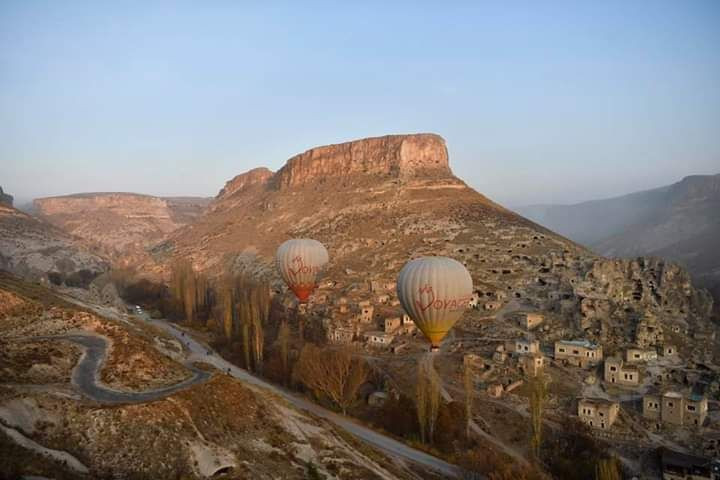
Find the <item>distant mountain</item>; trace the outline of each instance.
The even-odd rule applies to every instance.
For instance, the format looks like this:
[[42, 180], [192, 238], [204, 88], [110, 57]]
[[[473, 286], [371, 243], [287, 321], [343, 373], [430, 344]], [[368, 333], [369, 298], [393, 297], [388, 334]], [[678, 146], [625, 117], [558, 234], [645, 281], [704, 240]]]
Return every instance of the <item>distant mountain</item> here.
[[674, 260], [686, 266], [698, 284], [707, 287], [713, 292], [716, 299], [720, 299], [720, 212], [720, 174], [689, 176], [674, 184], [667, 186], [614, 198], [586, 202], [573, 205], [540, 205], [516, 208], [518, 213], [550, 229], [587, 246], [603, 256], [630, 257], [641, 255], [658, 256]]
[[134, 263], [143, 256], [147, 247], [164, 239], [166, 235], [180, 227], [190, 223], [203, 212], [211, 199], [196, 197], [171, 197], [165, 198], [133, 193], [81, 193], [71, 195], [42, 198], [34, 200], [34, 213], [41, 218], [80, 238], [103, 251], [116, 262]]

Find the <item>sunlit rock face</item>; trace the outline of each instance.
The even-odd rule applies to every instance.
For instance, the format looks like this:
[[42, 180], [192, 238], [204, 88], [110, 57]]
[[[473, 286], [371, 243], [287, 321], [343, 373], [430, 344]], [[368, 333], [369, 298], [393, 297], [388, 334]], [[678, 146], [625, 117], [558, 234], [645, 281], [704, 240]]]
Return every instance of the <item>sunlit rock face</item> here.
[[294, 187], [330, 177], [340, 177], [361, 174], [400, 178], [427, 177], [450, 177], [452, 173], [449, 167], [447, 149], [443, 138], [433, 134], [417, 134], [415, 135], [393, 135], [365, 139], [333, 145], [324, 146], [311, 149], [288, 160], [285, 166], [276, 173], [273, 184], [280, 189]]

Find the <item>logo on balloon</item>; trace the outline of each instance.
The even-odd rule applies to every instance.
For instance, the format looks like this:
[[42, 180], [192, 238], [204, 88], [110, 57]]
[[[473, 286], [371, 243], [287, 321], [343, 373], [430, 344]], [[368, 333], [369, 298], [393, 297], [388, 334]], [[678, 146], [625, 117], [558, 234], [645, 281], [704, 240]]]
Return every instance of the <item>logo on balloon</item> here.
[[447, 299], [440, 299], [436, 298], [433, 288], [429, 285], [425, 285], [418, 289], [419, 298], [416, 300], [416, 304], [423, 312], [431, 308], [435, 310], [462, 311], [468, 307], [471, 300], [471, 296]]
[[288, 270], [291, 277], [295, 278], [299, 275], [302, 275], [314, 273], [316, 274], [322, 269], [317, 266], [313, 266], [305, 265], [303, 258], [300, 256], [295, 256], [292, 261], [294, 268], [289, 268]]

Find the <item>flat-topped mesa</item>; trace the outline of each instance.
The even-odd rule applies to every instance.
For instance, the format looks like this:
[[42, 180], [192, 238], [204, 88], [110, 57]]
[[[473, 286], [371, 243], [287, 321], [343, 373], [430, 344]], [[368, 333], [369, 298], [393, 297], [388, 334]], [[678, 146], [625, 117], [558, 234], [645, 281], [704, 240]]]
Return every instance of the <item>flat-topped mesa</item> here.
[[332, 145], [314, 148], [289, 159], [284, 167], [275, 174], [273, 182], [276, 188], [283, 189], [311, 183], [321, 178], [340, 177], [358, 174], [388, 176], [397, 178], [434, 177], [440, 178], [453, 176], [449, 167], [447, 149], [443, 138], [434, 134], [413, 134], [409, 135], [392, 135], [370, 138]]
[[101, 211], [133, 217], [141, 217], [154, 216], [160, 218], [169, 218], [167, 201], [161, 198], [142, 194], [119, 192], [100, 192], [96, 193], [85, 193], [35, 199], [33, 203], [35, 208], [40, 215], [44, 216], [76, 214], [82, 214], [92, 211]]
[[223, 188], [219, 192], [216, 198], [218, 199], [229, 196], [250, 186], [260, 184], [265, 184], [273, 175], [272, 171], [264, 167], [259, 167], [238, 175], [226, 182]]

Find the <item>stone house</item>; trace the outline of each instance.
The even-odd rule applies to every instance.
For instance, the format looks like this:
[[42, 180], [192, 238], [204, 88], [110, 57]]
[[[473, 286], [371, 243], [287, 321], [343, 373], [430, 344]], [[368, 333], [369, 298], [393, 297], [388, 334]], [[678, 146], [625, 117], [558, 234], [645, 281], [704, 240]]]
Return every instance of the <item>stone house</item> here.
[[539, 341], [535, 340], [521, 339], [515, 339], [513, 347], [513, 352], [520, 355], [531, 354], [539, 353], [540, 349]]
[[578, 416], [581, 421], [591, 427], [604, 430], [610, 429], [617, 417], [619, 412], [619, 403], [599, 398], [584, 398], [579, 400], [578, 405]]
[[643, 397], [643, 416], [651, 420], [659, 420], [663, 423], [667, 423], [675, 425], [683, 425], [702, 426], [708, 414], [708, 402], [705, 396], [691, 394], [685, 395], [675, 391], [668, 391], [662, 395], [648, 394]]
[[408, 314], [404, 313], [403, 314], [401, 318], [402, 318], [402, 324], [405, 325], [414, 325], [414, 323], [410, 316]]
[[386, 294], [381, 294], [376, 297], [376, 301], [381, 304], [388, 304], [390, 300], [390, 296]]
[[401, 324], [401, 317], [390, 317], [384, 319], [383, 325], [385, 333], [394, 333], [400, 328]]
[[561, 340], [555, 342], [554, 349], [554, 357], [556, 361], [561, 361], [565, 363], [583, 368], [598, 364], [603, 358], [603, 353], [602, 346], [597, 345], [587, 340]]
[[367, 344], [371, 346], [384, 347], [388, 347], [392, 342], [394, 338], [394, 335], [379, 331], [369, 331], [364, 333], [366, 340]]
[[327, 337], [329, 342], [339, 344], [348, 344], [352, 342], [354, 337], [355, 333], [354, 329], [347, 327], [330, 327], [327, 331]]
[[650, 349], [646, 350], [639, 348], [629, 348], [626, 350], [625, 361], [628, 363], [636, 363], [652, 361], [657, 360], [657, 351]]
[[360, 312], [359, 319], [360, 323], [367, 324], [371, 323], [373, 318], [374, 308], [373, 306], [368, 304], [360, 307]]
[[615, 357], [608, 357], [604, 363], [604, 380], [609, 383], [625, 386], [638, 386], [640, 379], [640, 373], [636, 366], [632, 365], [625, 365], [622, 359]]
[[542, 324], [544, 320], [544, 316], [539, 313], [529, 312], [518, 314], [518, 322], [520, 327], [527, 330], [531, 330]]

